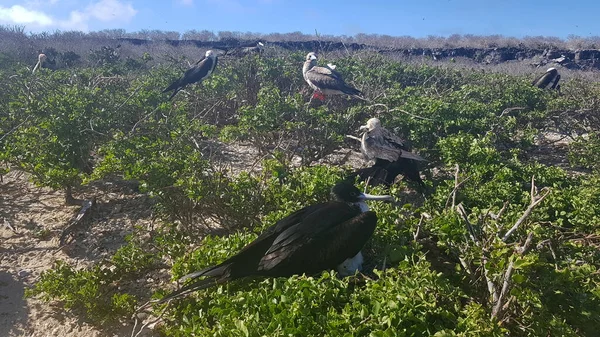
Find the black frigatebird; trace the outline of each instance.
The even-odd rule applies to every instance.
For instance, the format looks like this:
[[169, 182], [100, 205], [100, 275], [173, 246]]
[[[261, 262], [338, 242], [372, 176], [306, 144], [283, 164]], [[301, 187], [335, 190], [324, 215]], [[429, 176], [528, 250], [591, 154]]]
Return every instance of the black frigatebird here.
[[365, 200], [393, 200], [392, 196], [376, 196], [362, 193], [350, 182], [344, 181], [335, 185], [331, 191], [332, 201], [309, 206], [294, 212], [267, 229], [257, 238], [238, 253], [219, 264], [184, 276], [179, 281], [192, 281], [159, 301], [163, 302], [191, 292], [238, 279], [252, 276], [275, 277], [286, 277], [299, 274], [316, 274], [324, 270], [336, 269], [340, 275], [345, 276], [353, 274], [362, 268], [363, 257], [361, 251], [363, 247], [375, 230], [377, 219], [375, 212], [369, 210]]
[[211, 75], [215, 68], [218, 62], [217, 54], [213, 50], [208, 50], [205, 54], [205, 56], [183, 74], [183, 76], [175, 81], [165, 89], [162, 92], [164, 93], [169, 91], [174, 90], [169, 99], [170, 100], [181, 90], [187, 85], [202, 81]]
[[537, 77], [532, 83], [532, 85], [542, 89], [557, 89], [560, 93], [560, 85], [558, 84], [561, 77], [556, 68], [551, 67], [544, 73]]

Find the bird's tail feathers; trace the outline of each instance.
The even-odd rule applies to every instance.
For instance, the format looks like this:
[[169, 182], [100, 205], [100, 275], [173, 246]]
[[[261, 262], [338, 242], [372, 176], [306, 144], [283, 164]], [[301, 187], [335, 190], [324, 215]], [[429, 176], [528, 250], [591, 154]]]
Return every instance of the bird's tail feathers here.
[[184, 276], [179, 279], [179, 283], [185, 281], [189, 279], [194, 279], [202, 276], [213, 277], [217, 277], [222, 276], [225, 272], [228, 266], [229, 265], [216, 265], [218, 266], [214, 266], [206, 268], [202, 270], [191, 273]]
[[176, 88], [170, 96], [168, 100], [170, 101], [180, 90], [179, 88]]
[[212, 277], [207, 278], [190, 283], [164, 297], [157, 302], [158, 304], [163, 303], [168, 301], [188, 294], [196, 291], [212, 287], [221, 284], [225, 283], [230, 279], [226, 278]]
[[170, 300], [187, 294], [195, 291], [204, 289], [227, 282], [230, 278], [229, 275], [225, 276], [227, 270], [230, 265], [217, 265], [192, 273], [186, 275], [179, 279], [179, 282], [183, 282], [187, 280], [192, 280], [201, 277], [207, 277], [190, 283], [189, 283], [161, 299], [156, 303], [163, 303]]
[[169, 92], [167, 91], [176, 90], [179, 86], [180, 88], [180, 80], [175, 80], [174, 82], [170, 84], [167, 88], [162, 91], [162, 93]]
[[359, 90], [350, 86], [346, 85], [342, 90], [344, 93], [353, 96], [359, 96], [359, 98], [362, 94], [363, 93]]

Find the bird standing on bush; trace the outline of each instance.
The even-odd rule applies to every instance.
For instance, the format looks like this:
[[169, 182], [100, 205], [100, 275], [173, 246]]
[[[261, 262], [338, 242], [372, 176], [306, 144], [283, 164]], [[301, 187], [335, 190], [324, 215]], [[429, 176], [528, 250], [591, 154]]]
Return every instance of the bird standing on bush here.
[[174, 90], [169, 99], [170, 100], [181, 90], [187, 85], [202, 81], [210, 76], [214, 70], [218, 62], [217, 54], [213, 50], [208, 50], [203, 58], [197, 62], [194, 66], [186, 71], [183, 76], [175, 81], [165, 89], [162, 92], [164, 93], [169, 91]]
[[40, 53], [38, 56], [38, 61], [34, 67], [32, 71], [32, 74], [36, 72], [37, 69], [41, 69], [43, 66], [47, 58], [47, 57], [44, 53]]
[[305, 207], [289, 215], [267, 229], [256, 239], [245, 247], [237, 254], [219, 264], [182, 277], [180, 281], [201, 279], [190, 283], [160, 300], [162, 302], [195, 291], [249, 276], [286, 277], [298, 274], [315, 274], [327, 269], [336, 269], [340, 275], [346, 276], [353, 274], [362, 268], [363, 257], [361, 251], [363, 247], [375, 230], [377, 219], [375, 212], [369, 210], [365, 200], [394, 200], [391, 196], [378, 196], [361, 193], [352, 183], [345, 181], [337, 184], [331, 189], [332, 201]]
[[406, 141], [395, 135], [381, 126], [381, 121], [377, 118], [372, 118], [367, 121], [366, 125], [361, 126], [359, 130], [363, 132], [362, 138], [351, 136], [347, 137], [361, 141], [361, 152], [370, 160], [376, 160], [375, 164], [371, 167], [359, 170], [352, 175], [359, 176], [363, 179], [367, 179], [368, 176], [375, 178], [375, 183], [383, 183], [388, 185], [392, 183], [398, 174], [402, 174], [407, 178], [424, 186], [424, 183], [421, 178], [418, 167], [418, 161], [426, 161], [423, 157], [411, 152], [411, 148]]
[[551, 67], [545, 73], [537, 77], [532, 83], [532, 85], [542, 89], [557, 89], [560, 93], [560, 85], [558, 84], [561, 77], [556, 68]]
[[314, 91], [313, 98], [323, 100], [327, 94], [334, 95], [339, 95], [343, 94], [348, 95], [362, 99], [359, 95], [363, 94], [359, 90], [352, 87], [345, 83], [340, 73], [335, 70], [335, 66], [331, 65], [324, 67], [317, 66], [317, 57], [315, 53], [311, 52], [306, 55], [306, 59], [303, 66], [303, 76], [305, 80]]

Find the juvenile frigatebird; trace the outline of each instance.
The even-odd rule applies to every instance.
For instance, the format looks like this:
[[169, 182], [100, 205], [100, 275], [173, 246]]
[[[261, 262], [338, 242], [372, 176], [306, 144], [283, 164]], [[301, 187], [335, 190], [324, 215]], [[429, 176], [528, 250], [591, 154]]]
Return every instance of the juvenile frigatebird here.
[[402, 174], [408, 179], [418, 183], [424, 187], [424, 183], [421, 178], [418, 167], [418, 161], [426, 161], [423, 157], [411, 152], [411, 147], [407, 142], [381, 126], [381, 121], [377, 118], [372, 118], [368, 120], [366, 125], [361, 126], [359, 130], [363, 132], [362, 138], [351, 136], [347, 137], [361, 141], [361, 152], [370, 160], [375, 160], [375, 164], [371, 167], [356, 171], [350, 176], [359, 176], [364, 180], [370, 177], [375, 178], [375, 183], [382, 183], [389, 185], [393, 182], [398, 174]]
[[327, 94], [336, 95], [344, 94], [360, 98], [361, 91], [346, 84], [341, 74], [335, 70], [335, 66], [330, 64], [326, 67], [317, 66], [317, 57], [315, 53], [311, 52], [306, 55], [306, 59], [303, 66], [303, 76], [305, 80], [313, 90], [315, 90], [313, 97], [323, 99]]
[[532, 85], [542, 89], [557, 89], [560, 93], [560, 85], [558, 84], [561, 77], [556, 68], [551, 67], [545, 73], [537, 77], [532, 83]]
[[37, 69], [41, 69], [47, 59], [47, 57], [44, 53], [40, 53], [38, 56], [38, 61], [34, 67], [32, 71], [32, 74], [36, 72]]
[[164, 93], [169, 91], [174, 90], [169, 99], [170, 100], [182, 89], [187, 85], [202, 81], [211, 75], [214, 70], [216, 66], [218, 61], [217, 55], [213, 50], [208, 50], [203, 58], [197, 62], [194, 66], [186, 71], [183, 76], [175, 81], [165, 89], [162, 92]]
[[183, 287], [160, 300], [162, 302], [191, 292], [238, 279], [252, 276], [275, 277], [286, 277], [298, 274], [316, 274], [324, 270], [336, 269], [340, 275], [345, 276], [353, 274], [362, 268], [363, 257], [361, 250], [375, 230], [377, 219], [375, 212], [369, 210], [365, 200], [393, 200], [392, 196], [378, 196], [362, 193], [350, 182], [344, 180], [331, 188], [332, 201], [305, 207], [292, 213], [264, 231], [261, 235], [235, 255], [217, 265], [183, 276], [180, 281], [192, 280]]

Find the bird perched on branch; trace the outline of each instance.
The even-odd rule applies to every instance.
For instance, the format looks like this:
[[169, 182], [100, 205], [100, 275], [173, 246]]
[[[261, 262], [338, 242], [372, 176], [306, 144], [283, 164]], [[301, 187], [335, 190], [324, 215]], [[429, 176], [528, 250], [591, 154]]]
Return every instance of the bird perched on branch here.
[[162, 92], [164, 93], [169, 91], [174, 90], [169, 99], [170, 100], [181, 90], [187, 85], [202, 81], [210, 76], [213, 72], [217, 64], [218, 60], [217, 54], [213, 50], [208, 50], [203, 58], [197, 62], [194, 66], [186, 71], [183, 76], [175, 81], [165, 89]]
[[38, 56], [38, 61], [34, 67], [32, 71], [32, 74], [36, 72], [36, 70], [42, 68], [44, 64], [47, 59], [47, 57], [44, 53], [40, 53]]
[[305, 80], [314, 91], [313, 98], [324, 99], [325, 95], [339, 95], [343, 94], [348, 95], [362, 99], [362, 92], [357, 89], [350, 86], [346, 83], [340, 73], [335, 70], [335, 66], [330, 64], [326, 67], [317, 66], [317, 57], [315, 53], [311, 52], [306, 55], [306, 59], [303, 66], [303, 76]]
[[560, 84], [558, 84], [561, 77], [556, 68], [551, 67], [545, 73], [537, 77], [532, 83], [532, 85], [542, 89], [557, 89], [560, 93]]
[[352, 176], [359, 176], [363, 179], [367, 179], [370, 176], [376, 179], [376, 183], [383, 183], [388, 185], [392, 183], [398, 174], [403, 174], [406, 178], [416, 182], [424, 187], [424, 183], [420, 176], [418, 166], [418, 161], [426, 161], [423, 157], [411, 152], [411, 148], [406, 141], [395, 135], [381, 126], [381, 121], [377, 118], [372, 118], [367, 121], [366, 125], [361, 126], [359, 130], [363, 132], [362, 137], [346, 136], [361, 142], [361, 152], [370, 160], [375, 160], [375, 164], [369, 168], [359, 170], [352, 174]]
[[267, 229], [255, 240], [243, 248], [240, 252], [219, 264], [184, 276], [180, 281], [192, 281], [159, 301], [163, 302], [191, 292], [249, 276], [286, 277], [298, 274], [315, 274], [327, 269], [336, 269], [340, 275], [351, 275], [362, 268], [363, 257], [361, 251], [363, 247], [375, 230], [377, 219], [375, 212], [369, 210], [365, 200], [393, 200], [392, 196], [377, 196], [361, 193], [352, 183], [345, 181], [337, 184], [331, 189], [332, 201], [305, 207], [289, 215]]

